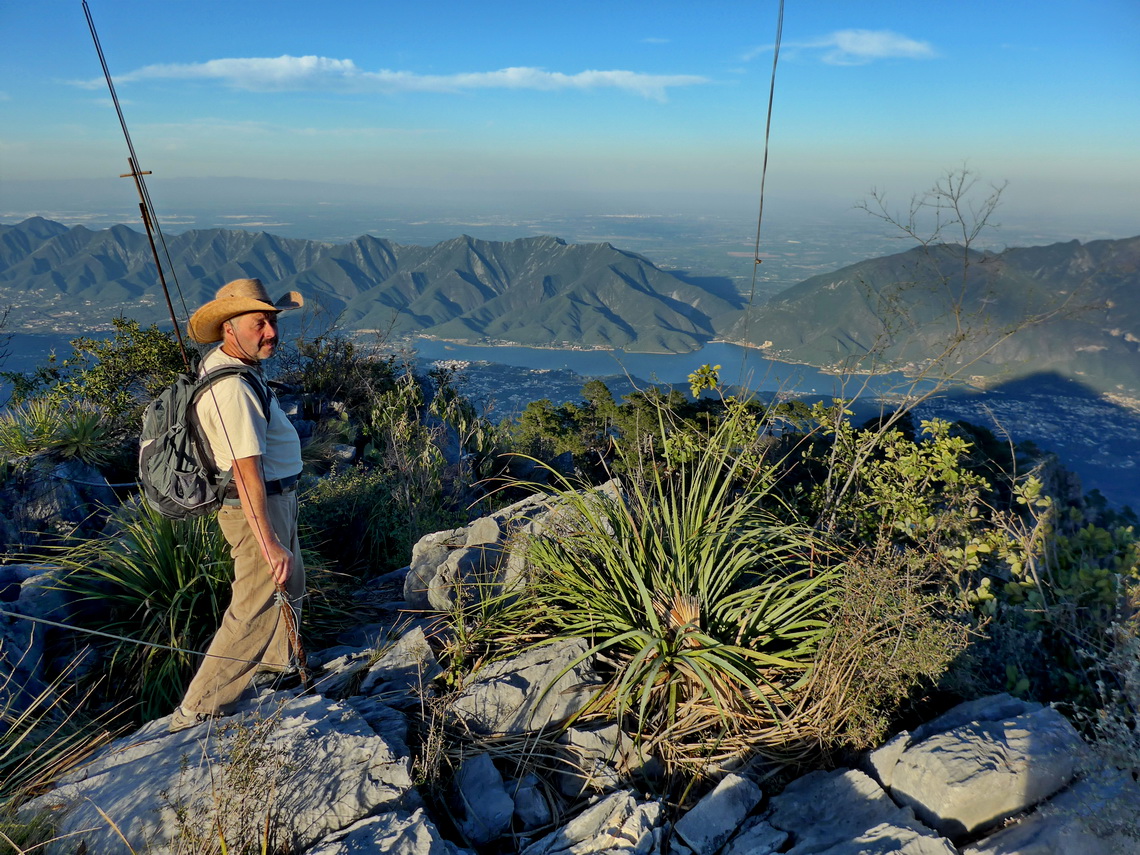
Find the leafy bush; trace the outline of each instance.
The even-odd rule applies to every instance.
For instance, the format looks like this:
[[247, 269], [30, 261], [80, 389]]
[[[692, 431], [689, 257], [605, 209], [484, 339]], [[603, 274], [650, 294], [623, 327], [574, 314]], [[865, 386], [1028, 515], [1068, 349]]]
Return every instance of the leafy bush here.
[[[7, 372], [1, 375], [14, 385], [13, 404], [36, 398], [44, 398], [56, 404], [83, 402], [98, 405], [117, 428], [137, 425], [138, 417], [146, 403], [172, 382], [177, 374], [187, 370], [174, 335], [153, 325], [144, 329], [137, 321], [121, 317], [113, 320], [114, 334], [108, 339], [81, 337], [71, 340], [72, 354], [58, 362], [54, 356], [30, 375]], [[194, 367], [197, 354], [191, 350], [188, 354]]]
[[331, 332], [311, 338], [299, 338], [294, 347], [284, 350], [278, 358], [280, 379], [301, 390], [306, 417], [320, 421], [336, 413], [366, 410], [370, 402], [392, 388], [396, 377], [395, 358], [381, 349], [380, 345], [368, 346], [339, 333]]
[[354, 465], [333, 472], [313, 484], [301, 494], [300, 517], [304, 540], [323, 556], [347, 569], [362, 566], [378, 570], [400, 566], [397, 562], [411, 550], [405, 545], [410, 535], [400, 527], [407, 528], [407, 520], [399, 521], [397, 511], [393, 506], [391, 477], [385, 471]]

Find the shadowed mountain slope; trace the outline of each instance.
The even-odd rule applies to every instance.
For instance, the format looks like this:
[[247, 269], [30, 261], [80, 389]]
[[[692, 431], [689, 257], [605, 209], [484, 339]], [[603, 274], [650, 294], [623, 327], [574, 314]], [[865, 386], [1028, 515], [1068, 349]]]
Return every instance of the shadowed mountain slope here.
[[799, 283], [735, 322], [722, 336], [729, 341], [761, 347], [769, 357], [823, 366], [884, 364], [919, 371], [943, 354], [946, 368], [989, 383], [1047, 369], [1082, 380], [1100, 391], [1140, 397], [1140, 236], [1131, 239], [1060, 243], [1049, 246], [1011, 249], [999, 254], [965, 251], [959, 246], [945, 245], [923, 248], [862, 262]]

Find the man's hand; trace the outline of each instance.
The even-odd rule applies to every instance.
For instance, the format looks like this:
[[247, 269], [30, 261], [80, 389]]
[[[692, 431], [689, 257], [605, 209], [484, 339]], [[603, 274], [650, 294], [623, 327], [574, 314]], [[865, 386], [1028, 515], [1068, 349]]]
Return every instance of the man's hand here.
[[292, 573], [294, 562], [293, 553], [284, 546], [270, 533], [272, 541], [263, 545], [263, 553], [269, 566], [269, 572], [279, 586], [285, 585]]

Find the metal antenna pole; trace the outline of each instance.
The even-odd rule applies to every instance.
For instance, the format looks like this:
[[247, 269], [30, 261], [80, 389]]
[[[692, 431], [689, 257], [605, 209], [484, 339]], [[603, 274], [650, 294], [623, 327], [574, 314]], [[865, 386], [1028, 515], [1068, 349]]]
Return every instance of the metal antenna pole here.
[[133, 144], [97, 33], [87, 0], [83, 0], [82, 4], [89, 28], [121, 127], [128, 147], [130, 172], [119, 177], [133, 177], [140, 200], [140, 211], [159, 279], [185, 366], [189, 369], [190, 363], [181, 331], [180, 325], [173, 306], [165, 276], [153, 235], [155, 230], [160, 229], [155, 217], [143, 176], [152, 173], [139, 170]]

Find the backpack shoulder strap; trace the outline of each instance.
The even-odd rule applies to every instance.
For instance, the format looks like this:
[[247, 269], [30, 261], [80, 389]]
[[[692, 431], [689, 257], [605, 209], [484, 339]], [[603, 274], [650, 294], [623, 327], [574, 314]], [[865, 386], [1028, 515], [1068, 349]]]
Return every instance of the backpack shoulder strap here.
[[255, 393], [261, 406], [262, 414], [268, 424], [271, 417], [270, 403], [272, 394], [267, 384], [254, 369], [244, 366], [228, 365], [211, 370], [199, 378], [192, 398], [191, 405], [196, 404], [198, 400], [213, 384], [226, 377], [233, 376], [240, 376], [248, 383]]

